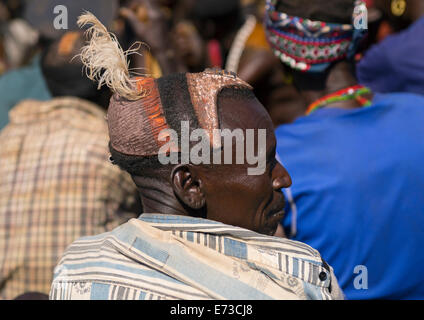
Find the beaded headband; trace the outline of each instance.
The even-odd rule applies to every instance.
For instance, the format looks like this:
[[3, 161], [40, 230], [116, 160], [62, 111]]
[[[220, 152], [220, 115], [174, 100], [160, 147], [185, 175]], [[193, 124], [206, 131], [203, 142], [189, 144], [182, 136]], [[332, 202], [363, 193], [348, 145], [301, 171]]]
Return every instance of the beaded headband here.
[[267, 0], [266, 7], [265, 21], [267, 38], [275, 55], [280, 58], [282, 62], [294, 69], [306, 72], [321, 72], [326, 70], [332, 62], [353, 58], [359, 43], [366, 33], [365, 29], [354, 28], [354, 23], [358, 13], [366, 11], [365, 1], [359, 0], [355, 0], [355, 7], [352, 19], [352, 24], [345, 24], [321, 22], [288, 15], [276, 10], [277, 0]]

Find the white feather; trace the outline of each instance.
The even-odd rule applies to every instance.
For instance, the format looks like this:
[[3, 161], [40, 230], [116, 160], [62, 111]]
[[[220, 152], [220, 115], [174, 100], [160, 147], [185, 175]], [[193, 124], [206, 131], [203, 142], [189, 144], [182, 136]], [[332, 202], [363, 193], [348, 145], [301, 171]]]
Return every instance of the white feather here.
[[135, 80], [130, 79], [128, 56], [137, 52], [142, 44], [137, 42], [138, 46], [132, 46], [128, 51], [124, 52], [114, 34], [108, 32], [107, 28], [90, 12], [86, 12], [78, 18], [78, 24], [81, 28], [87, 25], [91, 25], [86, 32], [89, 41], [87, 45], [83, 47], [79, 56], [85, 67], [86, 74], [89, 79], [98, 82], [98, 88], [105, 84], [115, 93], [129, 100], [136, 100], [141, 98], [146, 95], [146, 91], [142, 89], [140, 91], [135, 84]]

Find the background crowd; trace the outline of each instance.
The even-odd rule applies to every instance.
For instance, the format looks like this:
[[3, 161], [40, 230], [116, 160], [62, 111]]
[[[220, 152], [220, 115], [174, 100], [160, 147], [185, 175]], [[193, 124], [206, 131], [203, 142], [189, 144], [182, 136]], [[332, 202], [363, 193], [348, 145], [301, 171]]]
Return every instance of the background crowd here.
[[[218, 68], [233, 72], [252, 86], [256, 96], [269, 113], [276, 131], [278, 156], [292, 178], [293, 185], [283, 191], [287, 200], [286, 211], [278, 235], [303, 242], [317, 249], [332, 267], [347, 299], [424, 299], [424, 281], [420, 271], [424, 256], [419, 248], [424, 238], [422, 226], [424, 209], [424, 174], [420, 161], [423, 155], [424, 76], [424, 0], [367, 0], [367, 34], [357, 46], [351, 57], [354, 65], [339, 63], [324, 75], [308, 75], [285, 63], [277, 51], [272, 36], [280, 33], [269, 7], [277, 1], [253, 0], [61, 0], [0, 0], [0, 299], [14, 299], [28, 292], [37, 292], [36, 298], [46, 298], [50, 290], [54, 269], [67, 246], [78, 238], [109, 231], [144, 211], [140, 198], [129, 174], [121, 170], [110, 161], [108, 128], [105, 119], [111, 93], [106, 86], [99, 88], [84, 75], [82, 62], [75, 58], [87, 40], [75, 22], [84, 9], [92, 12], [117, 38], [124, 50], [132, 50], [130, 70], [134, 75], [158, 78], [178, 72], [200, 72], [208, 68]], [[343, 108], [307, 109], [313, 102], [329, 93], [360, 84], [366, 86], [378, 107], [370, 111], [364, 108], [352, 115], [348, 101]], [[328, 4], [326, 22], [349, 23], [352, 13]], [[284, 0], [292, 16], [308, 15], [313, 20], [314, 11], [307, 2], [299, 0], [299, 8]], [[367, 288], [355, 286], [355, 268], [358, 264], [368, 267]], [[60, 5], [67, 6], [67, 29], [54, 28], [61, 12], [53, 10]], [[321, 7], [325, 1], [317, 1]]]

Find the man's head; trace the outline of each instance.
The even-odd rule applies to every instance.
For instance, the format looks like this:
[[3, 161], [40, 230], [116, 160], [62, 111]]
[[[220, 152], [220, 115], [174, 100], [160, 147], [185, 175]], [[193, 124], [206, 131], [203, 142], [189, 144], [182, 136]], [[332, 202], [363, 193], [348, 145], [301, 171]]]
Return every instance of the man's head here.
[[72, 96], [88, 100], [106, 108], [111, 94], [108, 88], [104, 86], [101, 90], [97, 90], [96, 84], [89, 80], [85, 75], [82, 70], [83, 65], [78, 55], [81, 49], [85, 44], [85, 38], [82, 32], [67, 32], [61, 37], [50, 44], [43, 52], [41, 60], [41, 69], [45, 80], [50, 92], [54, 97], [65, 96]]
[[[266, 129], [266, 145], [254, 144], [255, 153], [258, 153], [258, 147], [265, 147], [266, 161], [265, 171], [259, 175], [249, 175], [247, 170], [250, 166], [246, 164], [214, 165], [210, 171], [208, 167], [199, 167], [197, 176], [203, 187], [203, 197], [207, 210], [207, 218], [242, 227], [272, 236], [283, 216], [284, 198], [280, 188], [288, 188], [291, 184], [291, 178], [275, 157], [276, 141], [273, 129], [273, 124], [267, 112], [256, 98], [238, 98], [235, 90], [225, 89], [221, 93], [218, 100], [218, 108], [221, 129], [228, 129], [232, 131], [241, 129], [245, 132], [250, 129], [255, 129], [255, 141], [258, 141], [257, 130]], [[232, 159], [236, 157], [234, 151]]]
[[278, 12], [283, 12], [291, 16], [295, 16], [306, 19], [343, 24], [351, 24], [354, 5], [354, 0], [279, 0], [277, 1], [270, 1], [275, 3], [275, 7]]
[[176, 214], [202, 217], [268, 234], [274, 234], [282, 217], [284, 198], [280, 189], [291, 185], [290, 176], [275, 158], [275, 139], [272, 122], [266, 111], [254, 96], [249, 85], [233, 74], [220, 70], [209, 70], [199, 73], [173, 74], [156, 79], [146, 77], [132, 78], [129, 72], [126, 56], [117, 41], [93, 15], [87, 13], [79, 18], [80, 26], [91, 24], [88, 32], [91, 36], [89, 43], [82, 49], [81, 58], [91, 79], [107, 84], [114, 92], [108, 110], [108, 121], [112, 161], [131, 174], [139, 189], [146, 212]]
[[[272, 122], [267, 112], [255, 97], [248, 85], [232, 75], [212, 70], [196, 74], [177, 74], [155, 80], [142, 79], [141, 85], [151, 93], [138, 101], [130, 102], [113, 98], [109, 109], [108, 120], [110, 128], [112, 160], [133, 176], [142, 196], [152, 188], [166, 188], [178, 204], [188, 215], [202, 217], [221, 222], [242, 227], [270, 235], [274, 233], [283, 214], [284, 200], [281, 188], [287, 187], [292, 183], [288, 174], [275, 158], [275, 148], [276, 144]], [[214, 139], [209, 140], [211, 129], [218, 129], [229, 134], [235, 134], [233, 138], [227, 139], [222, 135], [217, 146]], [[263, 169], [256, 174], [249, 174], [250, 170], [260, 167], [259, 161], [248, 161], [262, 153], [264, 157]], [[160, 142], [161, 131], [165, 133], [167, 129], [175, 130], [177, 139], [172, 142], [172, 135]], [[184, 133], [182, 127], [183, 122], [188, 123], [189, 137], [188, 148], [184, 150]], [[166, 156], [170, 158], [175, 155], [176, 162], [165, 164], [161, 162], [159, 154], [167, 150]], [[192, 139], [198, 129], [204, 130], [205, 135], [196, 137], [200, 140]], [[206, 142], [200, 150], [196, 149], [201, 143], [204, 138]], [[137, 121], [143, 124], [143, 128], [137, 125]], [[260, 137], [261, 128], [264, 134]]]

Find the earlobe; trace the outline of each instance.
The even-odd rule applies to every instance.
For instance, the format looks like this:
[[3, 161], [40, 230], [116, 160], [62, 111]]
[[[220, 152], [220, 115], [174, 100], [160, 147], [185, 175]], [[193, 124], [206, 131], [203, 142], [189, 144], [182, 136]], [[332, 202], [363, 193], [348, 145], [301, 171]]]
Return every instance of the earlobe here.
[[202, 183], [201, 179], [197, 178], [194, 172], [193, 166], [189, 165], [178, 165], [172, 170], [171, 177], [172, 187], [174, 192], [183, 203], [189, 207], [195, 210], [200, 209], [205, 206], [206, 201], [205, 196], [202, 189]]

